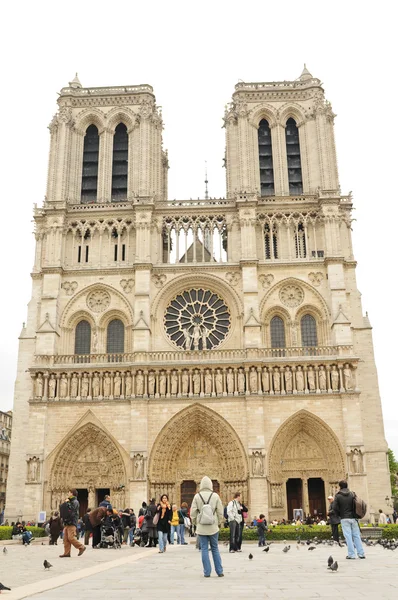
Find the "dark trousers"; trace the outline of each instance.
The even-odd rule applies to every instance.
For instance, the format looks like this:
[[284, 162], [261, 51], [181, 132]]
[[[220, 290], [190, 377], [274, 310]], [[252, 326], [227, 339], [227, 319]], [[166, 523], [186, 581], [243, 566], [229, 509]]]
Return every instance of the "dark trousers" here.
[[93, 548], [99, 544], [100, 544], [101, 538], [101, 526], [99, 525], [93, 527], [93, 531], [92, 544]]
[[86, 529], [84, 533], [84, 543], [85, 545], [89, 545], [89, 542], [91, 531]]
[[337, 542], [339, 542], [338, 524], [331, 524], [332, 536], [333, 540]]
[[55, 534], [50, 534], [50, 539], [49, 544], [52, 545], [57, 545], [57, 541], [59, 537], [59, 533]]
[[231, 551], [235, 551], [239, 549], [240, 528], [240, 524], [233, 520], [229, 522], [230, 536], [230, 545], [229, 550]]
[[258, 545], [261, 546], [265, 546], [265, 536], [264, 532], [262, 532], [258, 534], [259, 536], [259, 540]]
[[241, 522], [239, 525], [239, 533], [238, 546], [238, 550], [240, 550], [241, 549], [243, 536], [244, 523], [243, 518]]

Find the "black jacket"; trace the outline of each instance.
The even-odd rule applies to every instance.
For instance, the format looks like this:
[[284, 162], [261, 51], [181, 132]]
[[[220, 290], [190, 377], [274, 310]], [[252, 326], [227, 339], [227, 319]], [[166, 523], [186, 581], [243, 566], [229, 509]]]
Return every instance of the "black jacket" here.
[[64, 524], [67, 525], [73, 525], [77, 527], [78, 522], [79, 518], [79, 511], [80, 505], [76, 497], [72, 496], [68, 498], [71, 505], [73, 513], [70, 519], [70, 522]]
[[341, 520], [339, 515], [338, 515], [333, 507], [333, 503], [334, 502], [330, 503], [328, 512], [329, 522], [331, 525], [335, 525], [340, 524]]
[[334, 500], [332, 504], [332, 508], [335, 513], [335, 515], [340, 517], [340, 519], [352, 519], [356, 518], [354, 512], [353, 493], [347, 488], [339, 490], [336, 495]]

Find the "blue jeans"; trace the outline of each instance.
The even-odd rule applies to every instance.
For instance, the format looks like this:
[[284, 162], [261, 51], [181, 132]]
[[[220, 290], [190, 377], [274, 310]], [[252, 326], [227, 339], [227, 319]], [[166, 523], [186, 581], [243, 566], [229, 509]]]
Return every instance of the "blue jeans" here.
[[185, 544], [185, 526], [184, 524], [180, 524], [179, 526], [178, 524], [177, 536], [179, 536], [180, 542], [180, 544]]
[[33, 534], [29, 531], [27, 531], [22, 534], [23, 545], [24, 544], [30, 544], [31, 539], [33, 536]]
[[133, 544], [134, 535], [135, 531], [135, 528], [131, 527], [128, 533], [128, 544], [131, 545]]
[[262, 533], [257, 534], [259, 535], [259, 541], [258, 545], [260, 546], [264, 546], [265, 544], [265, 535], [266, 534]]
[[166, 550], [167, 540], [167, 532], [158, 531], [158, 536], [159, 548], [160, 552], [164, 552]]
[[199, 536], [202, 559], [203, 568], [205, 576], [210, 576], [211, 572], [211, 565], [209, 557], [209, 543], [210, 545], [210, 549], [213, 557], [214, 567], [217, 575], [221, 575], [223, 572], [223, 570], [220, 553], [219, 554], [218, 541], [219, 534], [218, 532], [212, 535], [201, 535]]
[[343, 534], [347, 544], [348, 557], [355, 558], [355, 549], [357, 550], [358, 556], [364, 556], [364, 550], [362, 544], [360, 535], [360, 531], [358, 523], [356, 519], [351, 518], [349, 519], [341, 519], [341, 525]]
[[173, 544], [174, 544], [174, 534], [177, 533], [177, 544], [180, 544], [180, 538], [179, 525], [171, 525], [170, 539], [170, 543]]

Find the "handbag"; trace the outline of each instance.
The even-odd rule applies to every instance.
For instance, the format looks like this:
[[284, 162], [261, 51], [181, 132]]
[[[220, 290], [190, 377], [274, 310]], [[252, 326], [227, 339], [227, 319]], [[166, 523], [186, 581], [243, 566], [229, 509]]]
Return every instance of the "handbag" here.
[[158, 523], [160, 514], [158, 511], [153, 517], [153, 524], [155, 527]]
[[187, 516], [185, 516], [184, 519], [184, 524], [185, 528], [190, 529], [191, 525], [191, 521], [189, 517]]

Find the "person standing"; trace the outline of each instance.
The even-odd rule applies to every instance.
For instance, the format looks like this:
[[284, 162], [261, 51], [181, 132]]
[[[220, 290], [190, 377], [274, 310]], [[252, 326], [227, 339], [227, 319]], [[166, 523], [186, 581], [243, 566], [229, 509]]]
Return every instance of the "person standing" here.
[[92, 532], [92, 526], [89, 517], [92, 508], [88, 508], [86, 513], [85, 514], [82, 519], [83, 520], [84, 528], [84, 543], [85, 545], [89, 545], [89, 541], [90, 535]]
[[258, 546], [260, 547], [265, 546], [266, 532], [268, 531], [267, 522], [264, 514], [260, 514], [258, 519], [256, 520], [257, 526], [258, 540], [259, 538]]
[[248, 516], [248, 508], [243, 504], [241, 504], [241, 508], [240, 513], [242, 519], [239, 525], [239, 538], [237, 548], [237, 552], [242, 552], [241, 548], [243, 537], [243, 531], [245, 524], [245, 520]]
[[103, 500], [99, 503], [99, 507], [103, 507], [107, 508], [112, 507], [110, 499], [110, 495], [105, 495]]
[[[223, 568], [220, 554], [218, 546], [219, 528], [223, 522], [223, 507], [219, 495], [213, 491], [213, 485], [210, 477], [204, 476], [201, 481], [199, 491], [194, 497], [191, 507], [190, 514], [192, 524], [196, 526], [196, 532], [199, 538], [203, 568], [205, 577], [210, 577], [211, 573], [211, 565], [209, 557], [209, 544], [213, 559], [215, 571], [219, 577], [224, 577]], [[207, 524], [201, 523], [203, 520], [203, 507], [208, 504], [211, 508], [211, 512], [214, 518], [214, 522]]]
[[387, 515], [381, 510], [383, 509], [379, 509], [379, 514], [378, 525], [386, 525], [387, 523]]
[[136, 527], [137, 521], [136, 516], [134, 512], [134, 509], [130, 508], [130, 527], [128, 539], [128, 544], [131, 546], [135, 545], [134, 544], [134, 535]]
[[242, 513], [241, 515], [242, 508], [240, 502], [240, 492], [235, 492], [233, 499], [229, 503], [227, 507], [227, 511], [230, 533], [230, 546], [229, 551], [233, 553], [239, 550], [240, 528], [240, 524], [242, 521]]
[[82, 555], [86, 549], [84, 545], [78, 541], [76, 537], [77, 529], [77, 525], [79, 518], [79, 503], [77, 499], [77, 490], [75, 489], [70, 490], [65, 504], [68, 503], [69, 507], [69, 516], [65, 519], [63, 519], [64, 523], [64, 534], [63, 538], [64, 548], [64, 553], [59, 557], [70, 557], [71, 545], [72, 545], [79, 550], [78, 556]]
[[177, 535], [177, 545], [180, 545], [180, 538], [179, 521], [180, 517], [179, 516], [179, 512], [177, 509], [177, 505], [173, 503], [172, 508], [172, 517], [170, 521], [170, 544], [174, 545], [174, 538], [176, 533]]
[[60, 533], [62, 529], [62, 521], [58, 511], [55, 511], [53, 515], [51, 516], [49, 521], [50, 537], [49, 545], [57, 545], [57, 541], [59, 537]]
[[90, 511], [89, 516], [89, 520], [91, 524], [92, 530], [92, 545], [93, 549], [98, 548], [101, 540], [101, 523], [107, 514], [107, 509], [103, 506]]
[[163, 494], [160, 499], [160, 502], [157, 506], [157, 513], [159, 513], [159, 519], [157, 524], [157, 528], [159, 543], [159, 552], [162, 553], [166, 551], [167, 545], [168, 536], [170, 533], [170, 525], [172, 517], [172, 511], [167, 494]]
[[157, 526], [153, 524], [153, 519], [157, 511], [157, 508], [155, 502], [155, 498], [152, 498], [148, 506], [147, 506], [144, 518], [144, 526], [141, 528], [144, 535], [147, 531], [147, 542], [144, 547], [156, 547], [156, 543], [158, 538]]
[[355, 548], [359, 558], [366, 559], [360, 536], [360, 530], [356, 516], [354, 512], [354, 495], [348, 488], [347, 481], [341, 480], [339, 483], [339, 490], [336, 495], [333, 502], [332, 507], [335, 512], [341, 519], [341, 525], [344, 537], [347, 544], [347, 550], [348, 552], [347, 559], [355, 559]]
[[328, 514], [327, 512], [329, 519], [329, 524], [331, 525], [332, 537], [334, 541], [339, 542], [339, 538], [338, 525], [340, 524], [341, 520], [339, 516], [338, 516], [333, 508], [333, 506], [334, 496], [330, 495], [331, 496], [328, 496], [329, 505]]
[[188, 506], [186, 502], [182, 502], [179, 512], [179, 524], [178, 528], [179, 528], [180, 541], [181, 545], [187, 545], [187, 542], [185, 542], [185, 528], [190, 529], [186, 526], [191, 524], [190, 518], [188, 516]]

